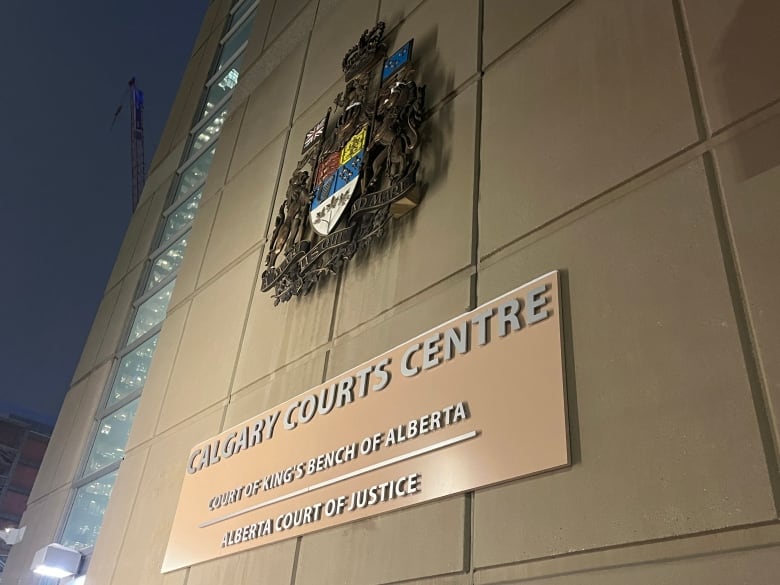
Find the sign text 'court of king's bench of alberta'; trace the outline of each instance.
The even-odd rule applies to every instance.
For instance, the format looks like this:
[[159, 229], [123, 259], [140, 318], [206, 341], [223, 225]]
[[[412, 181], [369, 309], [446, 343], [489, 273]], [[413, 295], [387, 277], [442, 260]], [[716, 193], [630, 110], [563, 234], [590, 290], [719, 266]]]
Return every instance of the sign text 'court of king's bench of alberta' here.
[[[566, 466], [569, 462], [558, 272], [551, 272], [418, 336], [307, 391], [224, 431], [182, 454], [183, 482], [162, 568], [166, 572], [241, 551], [462, 492]], [[289, 397], [296, 391], [273, 382], [261, 391]]]

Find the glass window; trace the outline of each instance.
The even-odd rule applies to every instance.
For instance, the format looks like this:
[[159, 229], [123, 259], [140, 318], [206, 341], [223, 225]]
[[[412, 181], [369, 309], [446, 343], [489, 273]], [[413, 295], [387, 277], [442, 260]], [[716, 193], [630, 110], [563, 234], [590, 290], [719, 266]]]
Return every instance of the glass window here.
[[233, 24], [239, 21], [249, 10], [256, 3], [252, 0], [247, 0], [241, 4], [241, 5], [232, 15], [230, 23], [230, 27], [232, 28]]
[[122, 458], [139, 401], [137, 398], [113, 413], [103, 418], [99, 423], [96, 437], [91, 450], [83, 475], [87, 476]]
[[132, 341], [139, 338], [155, 326], [164, 320], [167, 312], [167, 307], [170, 301], [175, 282], [174, 280], [159, 291], [154, 295], [139, 306], [136, 313], [128, 341]]
[[[217, 140], [229, 112], [229, 97], [238, 80], [242, 57], [240, 50], [249, 37], [254, 17], [255, 0], [239, 0], [230, 18], [231, 31], [224, 40], [212, 70], [219, 72], [205, 89], [199, 121], [205, 120], [192, 135], [184, 158], [194, 161], [181, 172], [176, 185], [173, 209], [164, 219], [165, 224], [160, 237], [160, 246], [166, 248], [153, 259], [144, 294], [152, 295], [137, 306], [126, 344], [130, 344], [152, 331], [165, 319], [176, 280], [159, 287], [167, 279], [174, 278], [184, 257], [189, 236], [187, 232], [195, 217], [202, 197], [203, 185], [214, 157]], [[154, 335], [136, 348], [120, 357], [110, 388], [107, 405], [116, 409], [101, 419], [93, 439], [82, 477], [101, 477], [77, 489], [63, 531], [60, 543], [79, 549], [86, 549], [94, 546], [116, 478], [118, 463], [122, 459], [139, 401], [138, 395], [143, 390], [159, 336]], [[130, 401], [117, 409], [122, 400]]]
[[134, 392], [141, 390], [145, 384], [148, 373], [149, 366], [157, 346], [158, 336], [154, 336], [132, 351], [121, 358], [111, 389], [108, 400], [109, 406]]
[[186, 226], [193, 222], [202, 196], [203, 189], [201, 188], [190, 196], [169, 215], [161, 239], [161, 244], [169, 241], [172, 237]]
[[162, 253], [156, 257], [152, 265], [147, 284], [146, 289], [150, 290], [154, 288], [171, 275], [177, 271], [183, 259], [189, 234], [189, 232], [181, 237]]
[[220, 132], [229, 112], [228, 106], [226, 103], [218, 113], [202, 125], [194, 135], [187, 154], [185, 158], [188, 158], [197, 152], [203, 150]]
[[191, 192], [204, 181], [208, 173], [215, 151], [215, 147], [212, 147], [192, 163], [181, 175], [177, 189], [175, 200]]
[[78, 489], [60, 542], [64, 545], [79, 549], [89, 548], [94, 545], [101, 525], [103, 516], [117, 475], [117, 470]]
[[208, 90], [205, 100], [203, 109], [200, 120], [204, 118], [214, 111], [215, 106], [235, 87], [238, 82], [239, 76], [239, 70], [243, 56], [241, 53], [231, 64], [221, 77], [214, 82]]
[[248, 38], [250, 33], [254, 18], [249, 16], [224, 43], [217, 66], [216, 71], [220, 71], [227, 61], [238, 51], [241, 46]]

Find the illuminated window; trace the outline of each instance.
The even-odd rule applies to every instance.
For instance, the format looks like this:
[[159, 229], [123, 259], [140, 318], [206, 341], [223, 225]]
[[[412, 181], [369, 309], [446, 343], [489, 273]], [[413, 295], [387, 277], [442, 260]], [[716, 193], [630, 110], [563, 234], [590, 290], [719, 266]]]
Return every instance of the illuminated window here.
[[193, 222], [197, 212], [203, 191], [201, 188], [188, 197], [187, 199], [178, 205], [166, 215], [167, 219], [161, 240], [162, 243], [169, 241], [172, 237], [186, 229]]
[[219, 73], [210, 83], [205, 96], [203, 108], [200, 117], [204, 118], [210, 115], [214, 111], [217, 106], [225, 101], [232, 90], [238, 82], [239, 76], [239, 72], [242, 59], [242, 53], [231, 62], [225, 71]]
[[205, 122], [199, 125], [193, 133], [190, 146], [187, 151], [187, 156], [190, 156], [197, 152], [201, 151], [214, 139], [219, 135], [229, 112], [227, 105], [221, 108], [218, 112]]
[[120, 461], [124, 454], [124, 449], [127, 441], [138, 404], [138, 399], [136, 399], [100, 420], [98, 424], [97, 434], [94, 442], [83, 475], [88, 476], [113, 463]]
[[204, 184], [206, 178], [215, 153], [215, 146], [204, 153], [187, 167], [180, 175], [178, 189], [177, 187], [174, 201], [177, 201], [183, 197], [189, 195], [197, 188]]
[[151, 290], [178, 272], [180, 265], [183, 260], [187, 244], [188, 232], [154, 258], [146, 286], [147, 290]]
[[172, 294], [175, 281], [173, 281], [155, 293], [149, 298], [142, 302], [138, 307], [129, 336], [129, 341], [133, 341], [141, 337], [164, 320], [167, 313], [167, 308]]
[[94, 546], [117, 474], [116, 470], [77, 489], [68, 519], [59, 543], [79, 550]]
[[110, 390], [107, 402], [108, 407], [142, 390], [146, 382], [149, 367], [157, 345], [158, 336], [156, 335], [150, 339], [146, 341], [120, 358]]
[[218, 137], [229, 111], [230, 96], [238, 81], [242, 54], [251, 30], [258, 1], [244, 0], [234, 3], [211, 71], [219, 71], [205, 84], [198, 114], [193, 122], [190, 142], [182, 158], [180, 170], [172, 186], [169, 205], [160, 219], [161, 229], [152, 249], [156, 251], [148, 262], [145, 283], [133, 304], [134, 310], [129, 319], [128, 334], [120, 348], [106, 390], [107, 396], [95, 417], [96, 428], [89, 443], [89, 454], [73, 485], [73, 499], [59, 539], [60, 543], [89, 553], [96, 540], [126, 446], [140, 399], [157, 345], [160, 330], [165, 319], [175, 283], [175, 278], [186, 252], [188, 232], [197, 214], [204, 184], [215, 153]]

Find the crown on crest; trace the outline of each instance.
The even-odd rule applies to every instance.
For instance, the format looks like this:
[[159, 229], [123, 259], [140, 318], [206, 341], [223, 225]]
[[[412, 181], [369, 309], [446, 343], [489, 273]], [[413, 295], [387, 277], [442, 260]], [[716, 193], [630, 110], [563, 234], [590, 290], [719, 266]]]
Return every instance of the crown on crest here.
[[357, 44], [352, 47], [346, 54], [342, 63], [342, 67], [346, 80], [349, 80], [355, 76], [371, 67], [384, 57], [386, 50], [386, 45], [382, 42], [382, 38], [385, 27], [385, 23], [380, 20], [370, 31], [366, 29], [361, 36]]

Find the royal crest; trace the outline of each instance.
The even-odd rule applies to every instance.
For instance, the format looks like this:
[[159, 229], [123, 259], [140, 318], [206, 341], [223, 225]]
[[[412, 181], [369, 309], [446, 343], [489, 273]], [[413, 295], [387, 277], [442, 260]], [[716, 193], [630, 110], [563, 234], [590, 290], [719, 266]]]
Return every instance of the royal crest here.
[[419, 202], [416, 153], [419, 142], [418, 132], [424, 105], [424, 87], [416, 85], [411, 64], [413, 44], [411, 40], [387, 58], [383, 39], [384, 23], [380, 22], [371, 30], [365, 30], [358, 43], [346, 54], [342, 63], [346, 85], [324, 117], [306, 134], [302, 148], [302, 157], [288, 182], [285, 199], [280, 206], [269, 242], [265, 270], [262, 275], [261, 291], [274, 290], [275, 304], [310, 292], [323, 275], [335, 273], [357, 252], [382, 235], [390, 217], [399, 217], [414, 208]]

